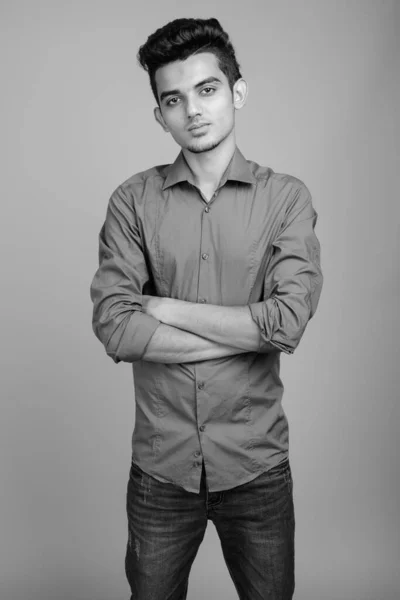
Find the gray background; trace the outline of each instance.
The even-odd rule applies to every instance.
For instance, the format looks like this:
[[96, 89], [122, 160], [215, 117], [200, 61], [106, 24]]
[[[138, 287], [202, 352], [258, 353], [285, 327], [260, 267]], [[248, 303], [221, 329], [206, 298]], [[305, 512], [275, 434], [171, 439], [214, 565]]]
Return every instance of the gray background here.
[[[301, 178], [311, 190], [317, 212], [325, 282], [319, 308], [293, 358], [283, 356], [284, 404], [289, 419], [297, 521], [297, 600], [396, 600], [400, 597], [399, 458], [399, 270], [397, 266], [399, 229], [399, 3], [394, 1], [220, 2], [79, 1], [1, 2], [1, 184], [2, 303], [0, 463], [0, 598], [6, 600], [123, 600], [129, 598], [123, 563], [126, 539], [125, 498], [134, 415], [132, 375], [128, 364], [114, 365], [92, 333], [89, 286], [97, 265], [97, 239], [111, 191], [130, 175], [155, 164], [172, 162], [180, 150], [152, 119], [153, 100], [145, 73], [135, 63], [135, 53], [148, 34], [177, 16], [218, 17], [231, 36], [251, 92], [247, 105], [238, 116], [238, 145], [247, 158]], [[190, 574], [189, 600], [236, 598], [212, 523]]]

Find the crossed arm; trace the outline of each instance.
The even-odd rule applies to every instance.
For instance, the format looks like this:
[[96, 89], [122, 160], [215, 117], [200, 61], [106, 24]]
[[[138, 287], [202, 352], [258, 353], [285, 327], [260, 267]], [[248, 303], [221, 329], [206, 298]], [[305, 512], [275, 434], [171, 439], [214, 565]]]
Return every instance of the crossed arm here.
[[290, 204], [283, 224], [272, 244], [273, 250], [266, 272], [262, 273], [263, 281], [256, 300], [244, 306], [224, 306], [196, 303], [162, 297], [141, 295], [149, 276], [134, 205], [121, 186], [110, 199], [106, 219], [99, 236], [99, 266], [91, 285], [91, 297], [94, 305], [92, 322], [94, 333], [104, 345], [107, 353], [116, 363], [142, 360], [165, 363], [181, 363], [207, 360], [250, 352], [266, 353], [277, 350], [292, 354], [299, 343], [307, 323], [317, 308], [323, 280], [320, 264], [319, 243], [314, 232], [317, 216], [307, 191], [303, 190]]
[[259, 351], [260, 345], [262, 341], [259, 328], [253, 320], [247, 306], [232, 307], [200, 304], [173, 299], [150, 296], [143, 296], [142, 303], [142, 311], [161, 322], [148, 343], [143, 359], [148, 361], [168, 363], [208, 360], [242, 353]]

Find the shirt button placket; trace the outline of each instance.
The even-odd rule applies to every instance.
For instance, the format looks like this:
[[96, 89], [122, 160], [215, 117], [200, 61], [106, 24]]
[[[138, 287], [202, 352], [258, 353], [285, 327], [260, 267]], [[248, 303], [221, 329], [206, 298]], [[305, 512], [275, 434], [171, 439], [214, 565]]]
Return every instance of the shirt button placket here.
[[[210, 256], [210, 241], [212, 237], [210, 233], [212, 222], [209, 217], [204, 214], [210, 212], [209, 205], [203, 208], [201, 219], [202, 221], [200, 244], [199, 253], [200, 253], [198, 287], [197, 294], [198, 302], [204, 304], [211, 299], [209, 295], [213, 291], [209, 289], [210, 283], [210, 273], [209, 271], [212, 267]], [[202, 434], [205, 430], [205, 426], [201, 424], [207, 421], [208, 415], [208, 403], [204, 401], [204, 391], [207, 374], [207, 367], [200, 364], [195, 367], [196, 387], [197, 422], [200, 438], [199, 442], [201, 451], [204, 453]]]
[[[210, 256], [209, 254], [210, 236], [211, 220], [202, 218], [203, 223], [201, 228], [200, 251], [199, 277], [198, 288], [198, 302], [206, 303], [209, 292], [208, 288], [209, 286], [209, 273], [208, 269]], [[206, 206], [203, 212], [209, 212], [210, 208]]]

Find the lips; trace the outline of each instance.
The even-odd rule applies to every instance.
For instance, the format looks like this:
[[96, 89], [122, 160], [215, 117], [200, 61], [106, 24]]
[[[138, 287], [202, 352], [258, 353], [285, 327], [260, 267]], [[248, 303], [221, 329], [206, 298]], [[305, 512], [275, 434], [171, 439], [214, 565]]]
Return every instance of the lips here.
[[207, 123], [197, 123], [199, 124], [194, 124], [189, 127], [188, 130], [188, 131], [192, 131], [210, 125]]

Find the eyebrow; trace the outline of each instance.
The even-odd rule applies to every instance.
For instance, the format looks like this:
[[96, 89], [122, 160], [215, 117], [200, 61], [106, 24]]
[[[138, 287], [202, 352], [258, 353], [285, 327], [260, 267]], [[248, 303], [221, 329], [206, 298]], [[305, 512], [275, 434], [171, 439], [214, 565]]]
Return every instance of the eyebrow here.
[[[212, 76], [201, 81], [194, 86], [196, 90], [197, 89], [208, 83], [222, 83], [222, 81], [216, 77]], [[178, 95], [182, 92], [178, 89], [173, 89], [175, 90], [170, 90], [162, 92], [160, 96], [160, 102], [161, 102], [167, 97], [173, 95]]]

